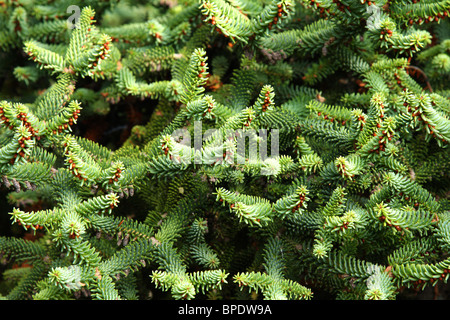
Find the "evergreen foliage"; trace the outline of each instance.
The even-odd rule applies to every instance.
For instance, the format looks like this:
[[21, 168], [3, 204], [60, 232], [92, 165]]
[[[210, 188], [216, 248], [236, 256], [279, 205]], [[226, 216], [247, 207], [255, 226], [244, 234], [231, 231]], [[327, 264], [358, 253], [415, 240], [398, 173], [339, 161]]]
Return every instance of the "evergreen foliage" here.
[[[3, 222], [0, 237], [0, 298], [9, 300], [98, 299], [104, 300], [175, 299], [315, 299], [317, 291], [330, 299], [387, 300], [448, 281], [450, 271], [450, 207], [449, 203], [450, 141], [450, 0], [272, 0], [86, 1], [0, 0], [0, 180]], [[126, 136], [113, 134], [127, 125]], [[101, 121], [109, 123], [107, 133]]]

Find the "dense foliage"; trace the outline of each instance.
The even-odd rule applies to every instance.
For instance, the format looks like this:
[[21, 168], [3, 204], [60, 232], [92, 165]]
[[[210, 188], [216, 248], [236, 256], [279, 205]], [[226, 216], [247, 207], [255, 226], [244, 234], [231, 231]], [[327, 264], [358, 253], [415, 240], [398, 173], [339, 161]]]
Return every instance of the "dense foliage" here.
[[0, 2], [0, 192], [1, 200], [0, 253], [1, 259], [0, 298], [13, 300], [46, 299], [393, 299], [448, 281], [450, 266], [449, 145], [450, 139], [450, 1], [422, 0], [174, 0], [146, 1], [4, 0]]

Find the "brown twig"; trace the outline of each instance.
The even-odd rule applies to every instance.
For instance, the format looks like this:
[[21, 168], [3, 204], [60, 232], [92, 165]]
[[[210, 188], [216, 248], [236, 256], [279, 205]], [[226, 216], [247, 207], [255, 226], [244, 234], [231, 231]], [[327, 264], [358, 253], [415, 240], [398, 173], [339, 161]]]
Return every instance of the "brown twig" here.
[[410, 69], [412, 69], [417, 72], [420, 73], [423, 77], [424, 81], [425, 81], [430, 92], [433, 92], [433, 90], [429, 81], [428, 82], [428, 78], [423, 70], [415, 66], [412, 66], [410, 65], [405, 68]]

